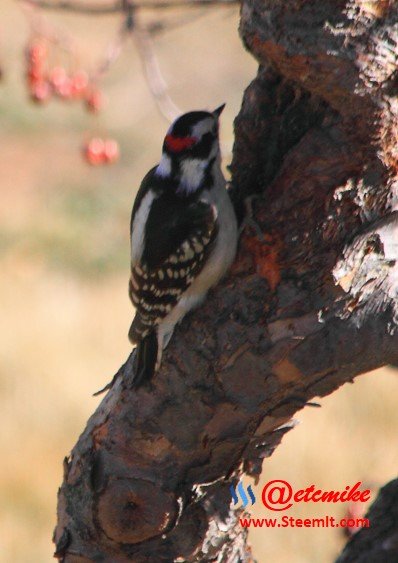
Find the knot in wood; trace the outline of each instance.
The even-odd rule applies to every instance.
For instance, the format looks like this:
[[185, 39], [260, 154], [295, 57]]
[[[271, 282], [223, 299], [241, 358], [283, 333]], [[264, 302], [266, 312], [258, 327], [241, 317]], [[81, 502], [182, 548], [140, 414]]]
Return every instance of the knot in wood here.
[[152, 483], [144, 480], [134, 479], [113, 479], [108, 482], [108, 486], [100, 495], [97, 502], [97, 517], [103, 531], [111, 539], [119, 543], [130, 544], [141, 542], [164, 533], [174, 521], [177, 515], [177, 503], [173, 494], [163, 491]]

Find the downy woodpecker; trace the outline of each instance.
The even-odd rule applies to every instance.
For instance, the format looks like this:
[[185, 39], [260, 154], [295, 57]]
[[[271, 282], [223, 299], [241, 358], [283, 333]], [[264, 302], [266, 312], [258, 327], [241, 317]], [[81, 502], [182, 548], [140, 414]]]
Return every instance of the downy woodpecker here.
[[221, 168], [221, 159], [218, 134], [218, 120], [225, 104], [212, 112], [195, 111], [184, 114], [171, 125], [164, 140], [160, 163], [149, 171], [143, 180], [133, 206], [130, 229], [131, 239], [131, 275], [129, 283], [129, 296], [137, 311], [129, 332], [130, 343], [137, 345], [134, 386], [138, 387], [144, 380], [148, 380], [159, 367], [163, 349], [167, 346], [176, 324], [192, 309], [202, 302], [208, 290], [222, 278], [234, 259], [237, 243], [237, 223]]

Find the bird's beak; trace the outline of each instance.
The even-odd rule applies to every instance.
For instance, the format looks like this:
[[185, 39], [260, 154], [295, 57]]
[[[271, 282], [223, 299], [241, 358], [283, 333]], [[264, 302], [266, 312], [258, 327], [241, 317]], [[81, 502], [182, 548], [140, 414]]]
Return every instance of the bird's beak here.
[[218, 119], [221, 114], [226, 104], [225, 103], [221, 105], [213, 111], [213, 113]]

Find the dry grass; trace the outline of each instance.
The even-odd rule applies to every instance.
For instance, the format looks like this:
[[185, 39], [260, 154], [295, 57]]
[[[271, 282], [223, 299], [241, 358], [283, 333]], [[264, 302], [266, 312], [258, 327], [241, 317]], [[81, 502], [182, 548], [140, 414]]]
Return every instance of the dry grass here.
[[[61, 464], [98, 401], [90, 395], [105, 384], [130, 352], [126, 336], [132, 314], [126, 291], [128, 272], [128, 225], [130, 208], [140, 177], [156, 161], [165, 124], [159, 117], [141, 76], [139, 63], [131, 50], [124, 55], [107, 80], [111, 106], [97, 122], [77, 109], [54, 104], [47, 109], [35, 109], [26, 102], [22, 84], [22, 50], [26, 27], [15, 5], [8, 3], [2, 14], [2, 56], [8, 80], [0, 89], [0, 109], [3, 116], [0, 161], [1, 198], [0, 205], [0, 300], [2, 315], [0, 346], [0, 402], [2, 417], [0, 481], [0, 561], [6, 563], [40, 563], [52, 560], [51, 534], [55, 521], [56, 492], [61, 480]], [[302, 425], [285, 438], [284, 443], [264, 466], [264, 479], [287, 478], [299, 487], [313, 483], [328, 488], [362, 480], [382, 482], [394, 476], [398, 455], [393, 449], [397, 419], [395, 400], [398, 382], [391, 369], [362, 378], [324, 401], [322, 409], [302, 412]], [[237, 112], [244, 87], [255, 74], [255, 63], [243, 51], [236, 34], [237, 18], [221, 11], [158, 40], [157, 46], [175, 98], [184, 109], [211, 106], [226, 101], [224, 141], [232, 143], [232, 118]], [[251, 534], [259, 562], [293, 563], [330, 561], [342, 542], [335, 530], [276, 530]], [[104, 133], [118, 137], [124, 154], [120, 163], [108, 171], [88, 169], [81, 161], [77, 150], [86, 134]], [[93, 61], [116, 27], [117, 20], [79, 21], [67, 18], [87, 46], [87, 59]], [[256, 505], [258, 515], [267, 514]], [[308, 515], [316, 515], [307, 505]]]
[[[357, 378], [354, 384], [347, 384], [334, 394], [321, 400], [322, 409], [307, 408], [296, 415], [301, 424], [287, 435], [282, 444], [271, 458], [265, 461], [261, 482], [254, 490], [261, 492], [261, 484], [273, 479], [283, 479], [289, 481], [296, 490], [313, 484], [324, 490], [344, 490], [345, 486], [361, 481], [375, 489], [372, 493], [372, 501], [379, 486], [397, 476], [398, 452], [392, 445], [396, 443], [396, 431], [398, 420], [396, 401], [398, 389], [398, 374], [396, 370], [384, 368]], [[344, 544], [344, 538], [340, 530], [329, 528], [304, 528], [286, 529], [256, 530], [250, 536], [260, 563], [268, 561], [279, 563], [303, 563], [314, 562], [325, 563], [333, 561]], [[292, 508], [285, 514], [301, 518], [317, 518], [329, 515], [339, 519], [346, 516], [346, 505], [306, 503]], [[272, 517], [277, 515], [256, 502], [255, 516]]]

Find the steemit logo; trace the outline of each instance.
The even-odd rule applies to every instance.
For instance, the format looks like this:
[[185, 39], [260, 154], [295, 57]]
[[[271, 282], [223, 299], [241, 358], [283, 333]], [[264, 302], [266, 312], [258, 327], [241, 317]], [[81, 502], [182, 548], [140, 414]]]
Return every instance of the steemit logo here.
[[243, 507], [246, 507], [249, 501], [248, 496], [250, 497], [251, 502], [252, 506], [256, 501], [256, 499], [251, 486], [249, 485], [247, 488], [247, 494], [244, 488], [243, 483], [240, 481], [235, 489], [233, 485], [230, 485], [230, 490], [232, 498], [234, 502], [234, 507], [239, 503], [238, 493], [241, 499]]

